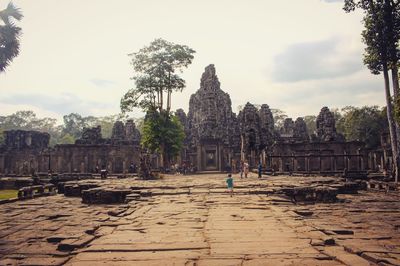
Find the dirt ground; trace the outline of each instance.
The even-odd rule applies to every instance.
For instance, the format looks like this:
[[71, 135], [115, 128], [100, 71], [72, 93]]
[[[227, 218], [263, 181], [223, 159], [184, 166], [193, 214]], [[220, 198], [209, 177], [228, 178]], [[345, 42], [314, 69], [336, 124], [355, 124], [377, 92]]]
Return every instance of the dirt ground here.
[[400, 265], [400, 192], [361, 191], [357, 194], [338, 195], [340, 201], [334, 203], [296, 204], [278, 191], [283, 188], [296, 184], [311, 185], [316, 182], [332, 182], [333, 178], [325, 177], [297, 177], [281, 176], [258, 178], [254, 174], [247, 179], [240, 179], [238, 175], [234, 175], [235, 190], [232, 198], [225, 190], [225, 174], [204, 174], [188, 176], [166, 176], [163, 180], [143, 181], [128, 179], [109, 179], [102, 182], [120, 187], [136, 187], [149, 195], [125, 204], [107, 205], [89, 205], [81, 203], [81, 198], [66, 197], [62, 194], [0, 205], [0, 265], [199, 265]]

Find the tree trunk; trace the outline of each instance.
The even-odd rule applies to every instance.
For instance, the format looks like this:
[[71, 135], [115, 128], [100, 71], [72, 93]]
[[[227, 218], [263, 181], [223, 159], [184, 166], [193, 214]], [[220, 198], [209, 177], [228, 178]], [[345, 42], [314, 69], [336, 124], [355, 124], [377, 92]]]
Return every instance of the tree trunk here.
[[393, 89], [394, 95], [395, 97], [399, 95], [400, 91], [399, 90], [399, 85], [398, 70], [397, 66], [393, 66], [391, 70], [392, 77]]
[[[395, 62], [392, 67], [391, 69], [392, 81], [394, 100], [394, 105], [396, 105], [400, 96], [399, 83], [398, 73], [397, 62]], [[394, 119], [397, 141], [397, 150], [399, 153], [400, 149], [400, 128], [399, 121], [396, 120], [398, 119]], [[400, 172], [396, 172], [395, 180], [398, 181], [398, 178], [400, 174]], [[399, 160], [396, 161], [397, 167], [399, 170]], [[400, 156], [400, 154], [397, 155]]]
[[164, 90], [160, 89], [160, 101], [159, 108], [160, 114], [162, 112], [163, 106], [163, 91]]
[[398, 175], [399, 171], [398, 164], [398, 149], [397, 142], [396, 129], [393, 117], [393, 112], [391, 100], [391, 97], [389, 81], [388, 69], [386, 64], [383, 64], [383, 71], [385, 86], [385, 92], [387, 108], [387, 113], [389, 128], [390, 137], [391, 141], [392, 153], [393, 166], [395, 171], [395, 182], [399, 181], [398, 180]]
[[160, 163], [161, 169], [162, 167], [165, 172], [164, 163], [164, 153], [165, 151], [164, 146], [162, 143], [160, 146]]
[[167, 113], [169, 114], [171, 108], [170, 104], [170, 100], [171, 94], [170, 90], [167, 90], [167, 105], [166, 110], [167, 108]]

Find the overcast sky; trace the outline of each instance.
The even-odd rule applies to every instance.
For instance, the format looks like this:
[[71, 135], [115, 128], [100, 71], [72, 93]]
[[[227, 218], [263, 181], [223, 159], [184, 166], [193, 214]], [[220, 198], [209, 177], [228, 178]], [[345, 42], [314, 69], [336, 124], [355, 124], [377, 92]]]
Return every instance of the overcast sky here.
[[[0, 115], [7, 115], [19, 110], [33, 110], [40, 116], [61, 117], [72, 112], [88, 115], [102, 116], [119, 113], [119, 100], [126, 91], [134, 86], [131, 79], [133, 72], [128, 54], [137, 51], [159, 37], [175, 43], [187, 45], [197, 51], [193, 63], [182, 74], [188, 85], [183, 92], [173, 95], [173, 107], [188, 110], [189, 96], [199, 89], [201, 75], [208, 64], [214, 64], [223, 90], [230, 94], [234, 112], [247, 102], [258, 104], [267, 103], [270, 107], [285, 110], [292, 118], [312, 114], [317, 115], [322, 106], [335, 107], [373, 105], [384, 105], [384, 95], [382, 76], [372, 76], [362, 63], [363, 45], [361, 41], [362, 13], [347, 14], [342, 10], [343, 0], [297, 0], [287, 1], [265, 0], [75, 0], [13, 0], [25, 16], [19, 24], [23, 31], [20, 54], [4, 74], [0, 74]], [[9, 1], [0, 0], [1, 9], [5, 8]], [[141, 117], [141, 112], [134, 112], [133, 117]]]

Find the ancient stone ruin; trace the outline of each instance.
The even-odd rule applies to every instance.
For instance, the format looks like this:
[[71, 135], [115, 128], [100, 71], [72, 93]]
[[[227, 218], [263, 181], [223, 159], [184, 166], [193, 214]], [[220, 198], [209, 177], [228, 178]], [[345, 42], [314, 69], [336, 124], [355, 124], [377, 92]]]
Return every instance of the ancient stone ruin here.
[[[378, 161], [388, 160], [389, 152], [372, 154], [364, 148], [364, 143], [355, 141], [346, 142], [343, 135], [336, 132], [334, 115], [327, 107], [323, 107], [316, 121], [316, 132], [310, 136], [303, 118], [286, 118], [282, 128], [275, 128], [272, 112], [267, 104], [262, 104], [259, 108], [248, 102], [237, 115], [232, 111], [230, 95], [222, 90], [213, 64], [205, 68], [200, 81], [200, 88], [190, 97], [188, 114], [181, 109], [176, 110], [176, 114], [184, 127], [186, 137], [178, 162], [199, 171], [228, 171], [239, 168], [240, 161], [248, 161], [251, 167], [255, 167], [261, 162], [265, 170], [275, 173], [279, 172], [309, 174], [314, 173], [335, 174], [348, 173], [365, 174], [367, 169], [375, 169]], [[53, 148], [48, 148], [49, 134], [32, 131], [6, 131], [6, 141], [4, 146], [0, 148], [0, 173], [23, 175], [39, 172], [78, 173], [93, 173], [102, 169], [110, 173], [122, 174], [128, 172], [130, 168], [138, 169], [140, 164], [140, 134], [133, 121], [129, 119], [125, 124], [118, 120], [114, 125], [111, 138], [102, 138], [100, 127], [85, 128], [81, 137], [75, 144], [57, 145]], [[154, 154], [151, 164], [151, 168], [158, 168], [157, 159]]]
[[333, 113], [326, 107], [322, 108], [317, 120], [317, 130], [315, 136], [309, 136], [306, 124], [302, 118], [298, 118], [294, 121], [290, 118], [286, 119], [282, 128], [274, 129], [274, 119], [268, 105], [264, 104], [258, 109], [252, 103], [247, 103], [237, 116], [232, 112], [230, 96], [222, 90], [214, 65], [208, 65], [200, 80], [200, 89], [190, 97], [189, 112], [187, 116], [182, 109], [178, 110], [177, 114], [184, 125], [186, 134], [185, 148], [181, 155], [182, 160], [193, 165], [200, 171], [222, 171], [235, 167], [238, 162], [247, 160], [253, 168], [260, 162], [268, 169], [274, 172], [324, 173], [339, 174], [345, 171], [364, 173], [368, 166], [368, 155], [361, 142], [346, 142], [343, 136], [336, 132], [335, 122]]
[[76, 140], [75, 144], [63, 144], [57, 145], [53, 148], [48, 147], [50, 135], [47, 133], [32, 131], [7, 131], [5, 136], [6, 138], [4, 146], [0, 148], [0, 173], [23, 175], [27, 175], [52, 172], [59, 173], [93, 173], [98, 172], [102, 169], [106, 169], [110, 173], [122, 174], [128, 172], [130, 165], [139, 165], [140, 147], [140, 134], [132, 120], [128, 120], [125, 125], [119, 121], [115, 123], [113, 130], [113, 134], [110, 139], [102, 138], [100, 126], [92, 128], [85, 128], [80, 139]]

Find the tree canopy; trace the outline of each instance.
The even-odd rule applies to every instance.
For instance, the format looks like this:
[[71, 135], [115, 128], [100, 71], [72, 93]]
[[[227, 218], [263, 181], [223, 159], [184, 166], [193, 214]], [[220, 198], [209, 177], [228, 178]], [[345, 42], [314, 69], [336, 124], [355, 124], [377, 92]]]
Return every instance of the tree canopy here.
[[181, 150], [183, 146], [183, 141], [185, 137], [184, 130], [182, 125], [179, 120], [177, 116], [173, 115], [169, 117], [171, 118], [166, 120], [164, 116], [158, 112], [150, 112], [146, 117], [144, 121], [142, 138], [141, 143], [152, 152], [157, 152], [164, 155], [167, 162], [172, 158], [178, 155]]
[[4, 72], [7, 67], [9, 66], [12, 61], [19, 53], [20, 42], [21, 28], [15, 25], [14, 20], [20, 21], [23, 16], [20, 10], [10, 1], [6, 9], [0, 11], [0, 20], [5, 24], [0, 26], [0, 72]]
[[[187, 46], [175, 44], [162, 39], [156, 39], [147, 46], [134, 53], [129, 55], [133, 57], [131, 63], [135, 72], [133, 79], [135, 83], [135, 88], [131, 89], [125, 94], [121, 100], [121, 110], [124, 112], [131, 111], [133, 107], [138, 107], [146, 111], [150, 109], [161, 111], [165, 110], [169, 113], [171, 109], [171, 95], [173, 91], [181, 91], [185, 86], [185, 81], [179, 76], [177, 72], [181, 72], [191, 64], [194, 57], [195, 51]], [[166, 93], [166, 99], [163, 97]]]
[[400, 138], [400, 126], [393, 116], [394, 112], [393, 110], [391, 93], [390, 89], [389, 70], [391, 70], [393, 92], [396, 102], [400, 95], [398, 72], [398, 66], [400, 31], [400, 10], [399, 1], [389, 0], [345, 0], [344, 5], [344, 11], [349, 12], [353, 11], [357, 8], [364, 12], [363, 24], [364, 22], [364, 29], [362, 32], [363, 41], [366, 45], [364, 56], [364, 62], [373, 74], [378, 74], [382, 73], [384, 78], [384, 86], [386, 102], [387, 117], [391, 142], [394, 168], [395, 168], [395, 179], [396, 183], [400, 174], [399, 162]]
[[64, 116], [63, 124], [59, 125], [56, 119], [47, 117], [40, 118], [32, 111], [17, 111], [16, 113], [5, 116], [0, 116], [0, 144], [3, 140], [3, 132], [7, 130], [32, 130], [44, 132], [48, 132], [51, 136], [50, 141], [50, 146], [53, 146], [57, 144], [70, 144], [74, 143], [76, 139], [81, 137], [82, 133], [84, 127], [94, 127], [100, 124], [102, 136], [105, 138], [111, 137], [114, 123], [120, 118], [119, 115], [113, 115], [101, 117], [88, 116], [86, 117], [76, 113], [72, 113]]
[[152, 152], [158, 152], [160, 155], [160, 164], [165, 167], [171, 158], [178, 155], [183, 144], [184, 136], [184, 131], [182, 126], [177, 118], [171, 114], [172, 91], [182, 91], [185, 86], [185, 81], [179, 74], [192, 63], [195, 51], [187, 46], [172, 43], [162, 39], [156, 39], [147, 46], [132, 54], [132, 64], [135, 74], [132, 79], [134, 80], [135, 88], [131, 89], [122, 97], [120, 105], [122, 113], [131, 111], [135, 108], [140, 108], [147, 113], [143, 124], [142, 139], [142, 145]]
[[364, 106], [360, 108], [351, 106], [346, 106], [348, 107], [342, 108], [342, 116], [337, 122], [337, 130], [345, 136], [347, 140], [358, 140], [362, 141], [366, 143], [366, 148], [370, 148], [372, 149], [380, 147], [380, 137], [383, 132], [388, 130], [388, 124], [385, 112], [385, 109], [381, 108], [377, 106]]

